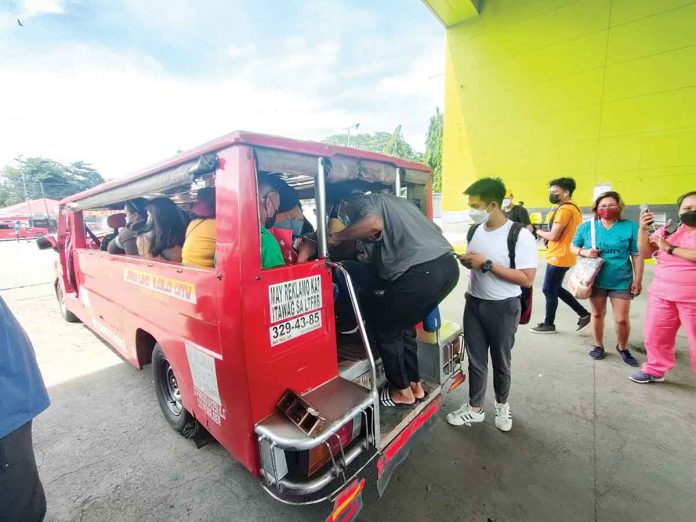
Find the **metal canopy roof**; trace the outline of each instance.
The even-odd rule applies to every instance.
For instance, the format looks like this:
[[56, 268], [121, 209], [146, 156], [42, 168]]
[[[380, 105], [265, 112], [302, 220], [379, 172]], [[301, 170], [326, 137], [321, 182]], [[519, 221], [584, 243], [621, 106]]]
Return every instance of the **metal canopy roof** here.
[[181, 174], [203, 154], [222, 150], [236, 144], [242, 144], [284, 151], [316, 157], [330, 158], [336, 156], [349, 157], [382, 163], [412, 171], [418, 171], [427, 174], [431, 171], [427, 165], [382, 154], [346, 147], [248, 132], [244, 131], [236, 131], [212, 141], [151, 166], [129, 177], [112, 181], [63, 199], [60, 205], [81, 202], [72, 206], [86, 208], [105, 198], [98, 196], [107, 192], [111, 194], [108, 198], [112, 200], [115, 194], [122, 191], [118, 188], [136, 184], [145, 188], [155, 181], [147, 179], [165, 173], [179, 180], [177, 174]]

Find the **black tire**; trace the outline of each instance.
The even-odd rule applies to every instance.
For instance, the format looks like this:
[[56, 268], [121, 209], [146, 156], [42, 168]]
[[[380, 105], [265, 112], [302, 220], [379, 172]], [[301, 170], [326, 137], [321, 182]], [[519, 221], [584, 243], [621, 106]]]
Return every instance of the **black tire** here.
[[192, 438], [198, 433], [200, 426], [193, 416], [183, 407], [180, 390], [174, 371], [160, 345], [156, 342], [152, 356], [152, 368], [156, 394], [160, 408], [166, 420], [174, 430], [187, 438]]
[[68, 310], [66, 305], [63, 292], [61, 287], [60, 282], [57, 282], [55, 287], [56, 291], [56, 295], [58, 302], [61, 315], [65, 321], [71, 323], [76, 323], [81, 321], [75, 314]]

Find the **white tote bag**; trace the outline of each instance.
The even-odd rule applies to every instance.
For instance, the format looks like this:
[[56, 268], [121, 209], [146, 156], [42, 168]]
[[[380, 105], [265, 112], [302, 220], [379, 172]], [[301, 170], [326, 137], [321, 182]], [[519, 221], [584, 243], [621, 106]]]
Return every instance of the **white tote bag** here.
[[[578, 299], [586, 299], [591, 296], [593, 283], [599, 273], [604, 262], [603, 257], [589, 258], [578, 256], [576, 264], [571, 273], [568, 283], [568, 288], [571, 294]], [[591, 239], [592, 249], [596, 249], [596, 230], [597, 220], [593, 219], [591, 223]]]

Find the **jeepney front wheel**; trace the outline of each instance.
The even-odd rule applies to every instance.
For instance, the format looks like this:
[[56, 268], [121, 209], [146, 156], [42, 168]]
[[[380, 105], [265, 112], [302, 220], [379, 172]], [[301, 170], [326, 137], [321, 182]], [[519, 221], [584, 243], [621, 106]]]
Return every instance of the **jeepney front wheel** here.
[[73, 323], [80, 322], [79, 318], [67, 308], [65, 301], [64, 293], [60, 282], [56, 282], [55, 289], [61, 315], [66, 322]]
[[156, 393], [159, 405], [166, 420], [174, 430], [187, 438], [192, 438], [198, 433], [200, 426], [193, 416], [184, 408], [181, 398], [181, 393], [176, 376], [172, 367], [160, 345], [156, 342], [152, 356], [152, 367]]

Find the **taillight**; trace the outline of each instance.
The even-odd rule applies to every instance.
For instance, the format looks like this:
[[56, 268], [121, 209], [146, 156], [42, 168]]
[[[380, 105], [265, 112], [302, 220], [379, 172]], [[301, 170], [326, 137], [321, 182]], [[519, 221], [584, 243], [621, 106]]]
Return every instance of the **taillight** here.
[[[323, 444], [309, 451], [308, 475], [312, 475], [331, 459], [332, 453], [335, 456], [341, 452], [341, 445], [345, 448], [355, 437], [360, 432], [354, 428], [354, 422], [359, 429], [360, 421], [358, 417], [343, 425], [337, 432], [338, 437], [334, 436], [328, 439], [327, 444]], [[329, 453], [330, 448], [331, 454]]]

